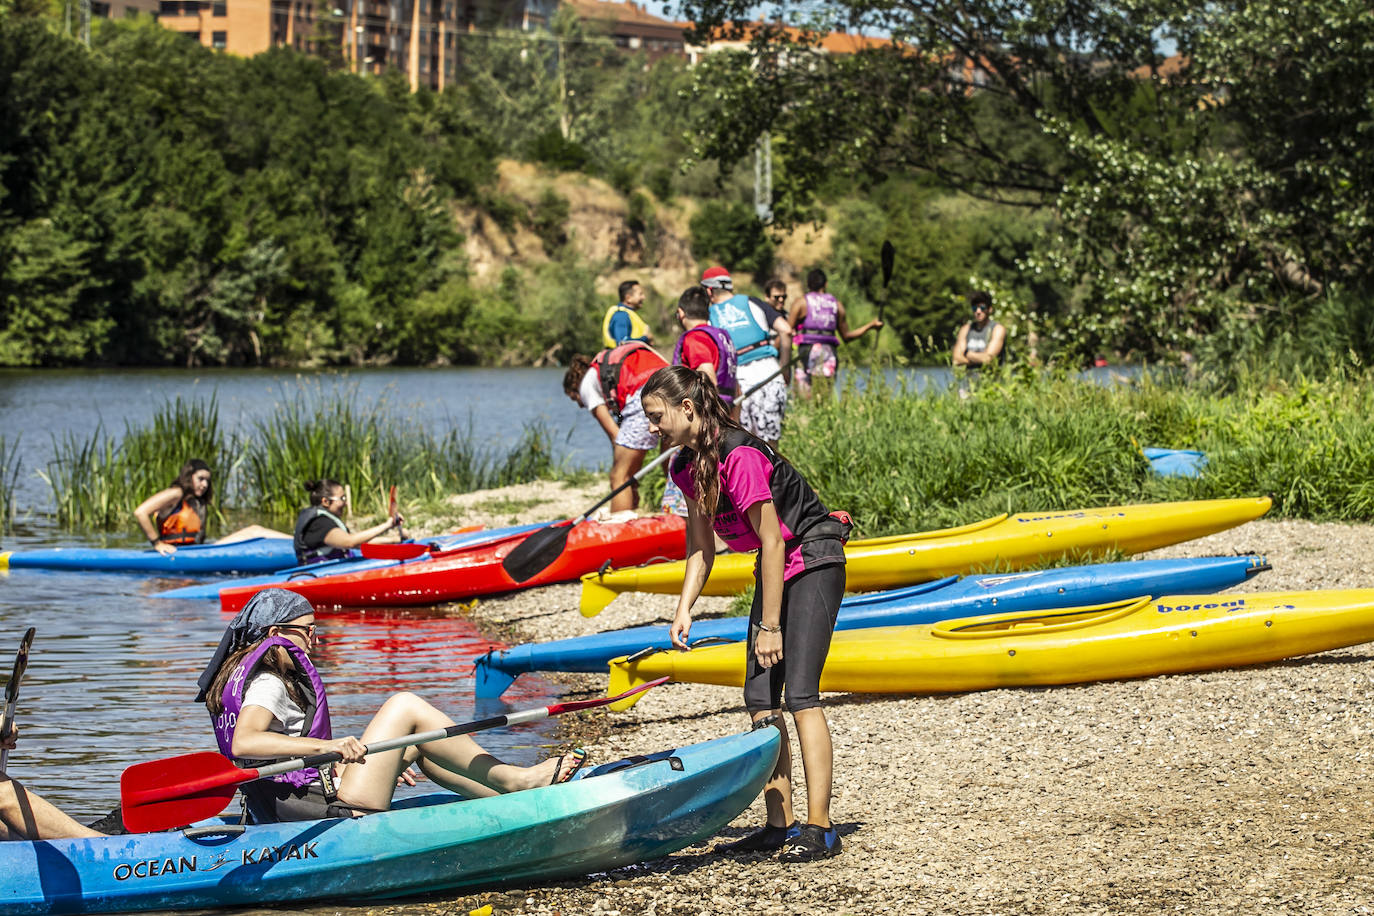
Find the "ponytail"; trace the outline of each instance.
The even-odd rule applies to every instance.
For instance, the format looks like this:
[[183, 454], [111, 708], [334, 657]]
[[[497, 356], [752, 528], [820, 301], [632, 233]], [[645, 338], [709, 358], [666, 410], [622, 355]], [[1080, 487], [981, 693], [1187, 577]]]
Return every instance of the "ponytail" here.
[[655, 372], [641, 390], [641, 398], [654, 396], [676, 407], [689, 400], [700, 419], [700, 432], [692, 464], [692, 474], [697, 496], [696, 504], [699, 511], [708, 518], [713, 517], [718, 503], [720, 482], [719, 476], [720, 446], [724, 429], [740, 429], [731, 417], [729, 408], [720, 400], [715, 384], [700, 373], [684, 366], [669, 366]]

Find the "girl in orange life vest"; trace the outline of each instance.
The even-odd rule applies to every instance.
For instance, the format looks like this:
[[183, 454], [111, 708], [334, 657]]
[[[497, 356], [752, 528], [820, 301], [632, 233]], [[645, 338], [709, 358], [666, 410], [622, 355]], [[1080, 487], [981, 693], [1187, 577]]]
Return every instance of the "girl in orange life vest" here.
[[[198, 544], [204, 541], [208, 508], [213, 496], [212, 475], [207, 463], [199, 459], [191, 459], [182, 468], [176, 479], [166, 488], [145, 499], [134, 511], [136, 521], [158, 553], [165, 555], [174, 553], [177, 545]], [[219, 539], [216, 543], [225, 544], [259, 537], [290, 538], [288, 534], [258, 525], [252, 525]]]
[[[657, 440], [649, 431], [640, 400], [639, 390], [650, 375], [668, 364], [657, 352], [642, 342], [633, 341], [599, 353], [593, 358], [578, 353], [572, 358], [563, 383], [565, 394], [573, 401], [591, 412], [613, 444], [613, 459], [610, 475], [610, 485], [614, 488], [628, 481], [642, 468], [646, 452], [657, 444]], [[611, 513], [638, 508], [638, 486], [631, 486], [615, 495], [610, 504]], [[616, 376], [613, 384], [608, 377], [612, 374]]]

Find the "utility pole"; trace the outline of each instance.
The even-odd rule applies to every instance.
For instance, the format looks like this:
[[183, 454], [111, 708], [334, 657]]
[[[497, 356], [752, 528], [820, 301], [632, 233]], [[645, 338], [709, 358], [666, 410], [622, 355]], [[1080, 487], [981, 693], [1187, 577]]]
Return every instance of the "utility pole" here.
[[91, 41], [90, 35], [91, 25], [91, 0], [81, 0], [81, 39], [88, 49]]
[[771, 135], [766, 132], [757, 139], [754, 155], [754, 206], [757, 217], [766, 224], [773, 220], [772, 203]]

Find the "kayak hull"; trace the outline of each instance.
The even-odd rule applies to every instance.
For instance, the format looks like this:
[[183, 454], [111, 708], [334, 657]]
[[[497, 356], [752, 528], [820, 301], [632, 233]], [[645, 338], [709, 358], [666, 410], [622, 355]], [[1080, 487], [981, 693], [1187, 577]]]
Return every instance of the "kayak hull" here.
[[[899, 587], [951, 575], [963, 575], [989, 569], [1016, 570], [1036, 566], [1066, 556], [1089, 558], [1113, 551], [1136, 554], [1222, 531], [1261, 516], [1271, 507], [1269, 497], [1249, 499], [1206, 500], [1000, 516], [959, 528], [852, 542], [846, 546], [848, 590], [867, 591]], [[584, 575], [581, 608], [583, 615], [592, 617], [623, 591], [670, 593], [680, 592], [685, 568], [684, 563], [665, 563], [646, 568], [621, 569]], [[753, 557], [744, 553], [717, 557], [702, 594], [732, 596], [753, 582]]]
[[165, 556], [150, 548], [144, 549], [96, 548], [77, 547], [19, 551], [0, 555], [0, 567], [79, 571], [116, 571], [161, 573], [173, 576], [236, 573], [265, 573], [285, 568], [297, 563], [291, 538], [254, 538], [223, 545], [214, 543], [179, 547], [173, 554]]
[[[1229, 588], [1270, 567], [1261, 556], [1238, 556], [1206, 558], [1149, 560], [1059, 568], [1012, 574], [946, 579], [907, 588], [848, 597], [840, 605], [836, 631], [875, 627], [919, 624], [996, 611], [1025, 611], [1103, 603], [1167, 591], [1210, 592]], [[671, 646], [668, 626], [644, 626], [492, 651], [476, 660], [475, 685], [477, 697], [499, 696], [519, 674], [532, 671], [600, 672], [611, 659], [651, 648], [666, 649]], [[704, 640], [742, 641], [747, 636], [747, 617], [694, 621], [690, 634], [693, 642]]]
[[[217, 600], [222, 589], [226, 587], [266, 587], [297, 579], [311, 579], [334, 575], [398, 566], [405, 561], [349, 557], [275, 570], [272, 574], [246, 579], [235, 579], [231, 584], [220, 581], [190, 585], [153, 594], [151, 597], [188, 600]], [[427, 539], [426, 543], [438, 544], [443, 550], [472, 549], [509, 537], [526, 534], [543, 526], [534, 524], [447, 535]]]
[[400, 804], [389, 812], [357, 818], [237, 827], [221, 824], [202, 837], [183, 831], [93, 839], [0, 844], [0, 896], [5, 914], [87, 913], [179, 909], [324, 899], [393, 896], [522, 881], [575, 877], [665, 855], [709, 836], [744, 810], [758, 794], [774, 768], [780, 744], [778, 730], [769, 728], [650, 755], [646, 759], [602, 766], [568, 783], [491, 798], [453, 801], [454, 796], [430, 796]]
[[[325, 577], [317, 580], [284, 582], [278, 586], [303, 594], [316, 608], [427, 605], [513, 591], [553, 583], [571, 581], [607, 563], [639, 564], [681, 558], [685, 555], [685, 520], [672, 515], [639, 518], [626, 522], [610, 523], [584, 522], [572, 528], [565, 548], [549, 566], [525, 582], [515, 582], [502, 567], [502, 560], [525, 539], [517, 537], [488, 547], [420, 560], [393, 567]], [[220, 590], [221, 608], [236, 613], [260, 588], [250, 586]]]
[[[1048, 612], [1000, 614], [950, 620], [931, 625], [858, 630], [835, 634], [821, 680], [821, 690], [869, 693], [944, 693], [1007, 687], [1068, 684], [1227, 668], [1275, 661], [1374, 640], [1374, 589], [1221, 595], [1175, 595]], [[699, 650], [661, 653], [633, 662], [612, 662], [612, 686], [669, 674], [676, 680], [732, 685], [743, 684], [744, 643]]]

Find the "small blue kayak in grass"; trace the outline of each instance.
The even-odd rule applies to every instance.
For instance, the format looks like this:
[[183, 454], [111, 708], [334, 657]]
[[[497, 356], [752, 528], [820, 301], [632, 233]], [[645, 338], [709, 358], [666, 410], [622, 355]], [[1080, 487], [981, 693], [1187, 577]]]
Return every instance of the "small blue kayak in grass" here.
[[[1270, 567], [1263, 557], [1248, 555], [1229, 557], [1128, 561], [974, 577], [951, 577], [906, 588], [849, 597], [841, 603], [836, 630], [929, 623], [994, 612], [1034, 611], [1107, 603], [1151, 594], [1212, 592], [1231, 587]], [[668, 626], [644, 626], [491, 651], [477, 660], [475, 667], [475, 692], [478, 697], [499, 697], [521, 673], [536, 671], [600, 672], [613, 659], [648, 649], [671, 649]], [[747, 617], [694, 620], [690, 633], [692, 644], [746, 639]]]
[[[275, 567], [271, 574], [252, 578], [236, 578], [230, 582], [218, 581], [187, 586], [156, 593], [151, 597], [180, 599], [218, 599], [220, 590], [227, 586], [266, 586], [303, 578], [315, 578], [393, 566], [409, 561], [370, 559], [358, 557], [347, 557], [339, 559], [294, 566], [287, 568]], [[424, 541], [438, 545], [442, 550], [477, 547], [544, 527], [547, 523], [505, 527], [436, 537]], [[429, 558], [426, 554], [416, 559], [423, 560]]]
[[292, 903], [337, 898], [349, 901], [521, 882], [577, 877], [663, 856], [708, 837], [738, 815], [755, 799], [772, 772], [780, 748], [779, 730], [771, 727], [594, 767], [563, 784], [469, 801], [447, 793], [399, 801], [393, 810], [358, 818], [241, 826], [229, 818], [178, 831], [85, 839], [0, 843], [0, 908], [7, 914], [96, 913]]
[[288, 538], [254, 538], [223, 545], [214, 543], [178, 547], [174, 554], [164, 556], [151, 548], [139, 549], [76, 547], [53, 548], [0, 553], [0, 568], [30, 568], [72, 571], [122, 571], [159, 573], [171, 575], [195, 575], [237, 573], [261, 573], [281, 569], [296, 563], [292, 540]]

